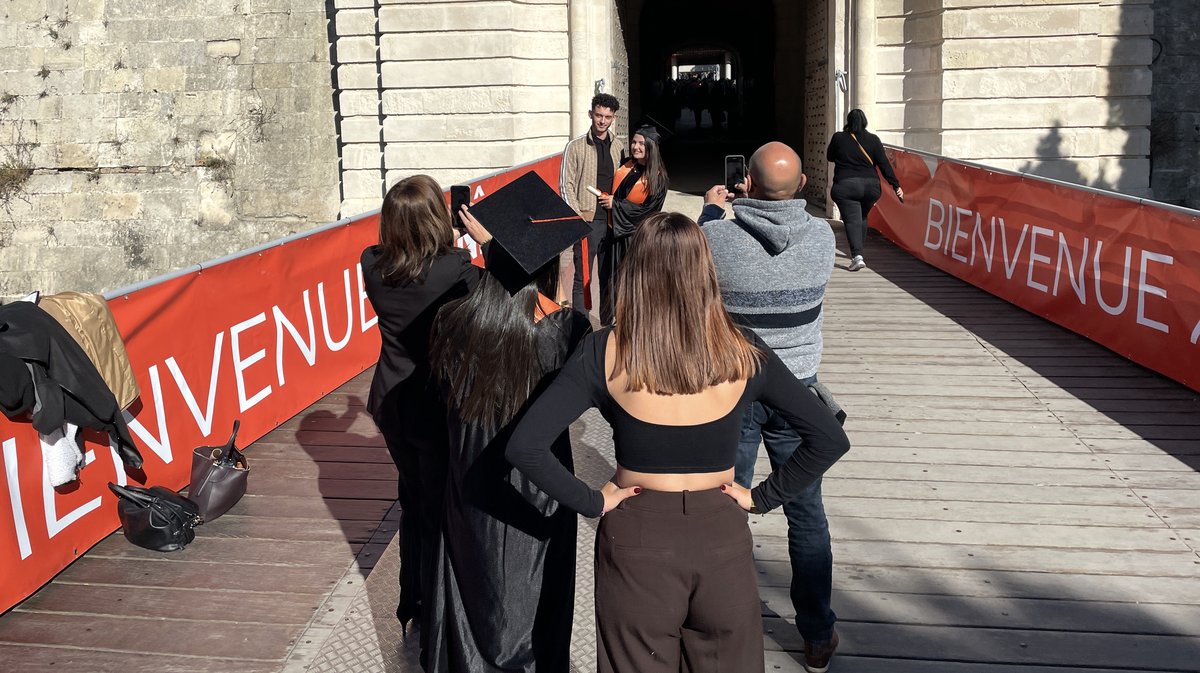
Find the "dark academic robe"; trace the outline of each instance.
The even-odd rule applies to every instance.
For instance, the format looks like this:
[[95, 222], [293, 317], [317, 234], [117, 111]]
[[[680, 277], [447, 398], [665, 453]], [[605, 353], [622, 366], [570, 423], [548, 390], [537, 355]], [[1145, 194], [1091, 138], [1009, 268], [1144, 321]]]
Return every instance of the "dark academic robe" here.
[[616, 186], [613, 192], [613, 203], [610, 213], [610, 226], [601, 248], [602, 257], [600, 261], [601, 291], [608, 299], [602, 298], [601, 320], [605, 324], [611, 324], [615, 314], [616, 297], [613, 280], [627, 250], [631, 238], [637, 227], [647, 216], [661, 211], [666, 198], [666, 188], [658, 193], [649, 193], [646, 183], [641, 181], [646, 168], [630, 159], [618, 169], [614, 179]]
[[[576, 514], [551, 499], [508, 464], [504, 456], [506, 442], [519, 417], [496, 433], [462, 421], [453, 410], [449, 412], [450, 442], [449, 467], [439, 561], [437, 565], [426, 671], [434, 673], [568, 673], [575, 581]], [[534, 396], [548, 385], [591, 325], [583, 314], [571, 310], [559, 310], [537, 324], [539, 358], [546, 375]], [[573, 471], [569, 434], [565, 431], [553, 445], [553, 454]]]

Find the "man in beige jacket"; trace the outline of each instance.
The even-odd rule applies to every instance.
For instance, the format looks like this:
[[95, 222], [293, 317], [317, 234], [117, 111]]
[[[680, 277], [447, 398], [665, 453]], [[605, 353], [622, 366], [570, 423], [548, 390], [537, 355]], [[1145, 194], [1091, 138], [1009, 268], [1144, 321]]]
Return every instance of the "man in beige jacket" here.
[[[598, 206], [597, 197], [588, 191], [587, 187], [593, 187], [604, 193], [611, 193], [615, 168], [619, 166], [624, 152], [624, 143], [616, 134], [614, 128], [620, 103], [613, 95], [600, 93], [593, 97], [588, 114], [591, 122], [588, 132], [568, 142], [564, 151], [560, 179], [560, 193], [563, 199], [593, 227], [585, 240], [587, 244], [587, 264], [591, 277], [591, 311], [596, 314], [599, 310], [599, 286], [595, 269], [596, 255], [608, 226], [608, 210]], [[582, 242], [560, 255], [560, 280], [559, 299], [564, 298], [565, 279], [573, 279], [571, 299], [574, 306], [581, 311], [585, 310]]]

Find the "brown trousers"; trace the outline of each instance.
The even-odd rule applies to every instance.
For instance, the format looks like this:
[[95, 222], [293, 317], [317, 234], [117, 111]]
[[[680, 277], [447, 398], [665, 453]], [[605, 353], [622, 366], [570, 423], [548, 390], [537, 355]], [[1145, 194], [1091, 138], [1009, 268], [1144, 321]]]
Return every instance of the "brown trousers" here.
[[753, 673], [764, 671], [761, 609], [747, 515], [733, 499], [716, 489], [696, 492], [665, 492], [644, 490], [601, 518], [597, 535], [595, 573], [595, 602], [598, 636], [598, 670], [602, 673]]

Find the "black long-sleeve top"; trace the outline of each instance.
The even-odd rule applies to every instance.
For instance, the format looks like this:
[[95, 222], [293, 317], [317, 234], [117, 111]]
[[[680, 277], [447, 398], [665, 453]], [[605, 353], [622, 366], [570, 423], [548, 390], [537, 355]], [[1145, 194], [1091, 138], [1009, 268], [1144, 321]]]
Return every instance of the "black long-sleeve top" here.
[[900, 184], [889, 161], [879, 137], [865, 130], [853, 134], [843, 131], [834, 133], [827, 149], [827, 160], [835, 164], [834, 181], [856, 177], [875, 178], [877, 168], [893, 189], [899, 188]]
[[553, 441], [588, 408], [597, 407], [612, 427], [618, 465], [636, 471], [675, 474], [724, 471], [733, 466], [745, 409], [756, 400], [779, 412], [804, 440], [789, 460], [751, 491], [754, 503], [763, 513], [790, 501], [822, 475], [849, 449], [849, 440], [831, 412], [787, 368], [767, 345], [751, 332], [745, 332], [765, 357], [758, 372], [750, 378], [736, 406], [722, 418], [702, 424], [681, 426], [648, 423], [631, 416], [609, 395], [605, 374], [605, 351], [610, 328], [588, 335], [548, 389], [540, 395], [516, 427], [506, 449], [507, 460], [556, 501], [587, 517], [598, 517], [603, 511], [603, 495], [577, 478], [550, 454]]

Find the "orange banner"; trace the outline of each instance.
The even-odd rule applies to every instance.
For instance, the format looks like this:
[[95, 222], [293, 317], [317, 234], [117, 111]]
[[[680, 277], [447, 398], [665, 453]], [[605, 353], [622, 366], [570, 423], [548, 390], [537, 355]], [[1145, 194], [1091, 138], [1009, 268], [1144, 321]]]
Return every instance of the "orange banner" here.
[[1023, 176], [1005, 173], [889, 148], [888, 153], [906, 194], [903, 205], [887, 190], [870, 217], [870, 224], [916, 257], [1012, 303], [1082, 335], [1134, 361], [1200, 391], [1200, 219], [1198, 214]]
[[[241, 419], [240, 443], [248, 445], [376, 362], [379, 351], [377, 320], [366, 297], [358, 261], [362, 249], [378, 241], [378, 214], [372, 214], [113, 298], [109, 303], [126, 345], [142, 394], [127, 413], [130, 429], [145, 461], [141, 473], [127, 472], [102, 435], [92, 435], [86, 447], [86, 463], [77, 481], [55, 490], [43, 472], [41, 441], [29, 423], [0, 418], [0, 458], [4, 466], [0, 489], [0, 612], [24, 599], [118, 526], [114, 496], [105, 488], [107, 483], [161, 484], [178, 490], [187, 484], [193, 447], [224, 442], [235, 419]], [[555, 187], [561, 158], [557, 156], [471, 182], [474, 201], [532, 169]]]

